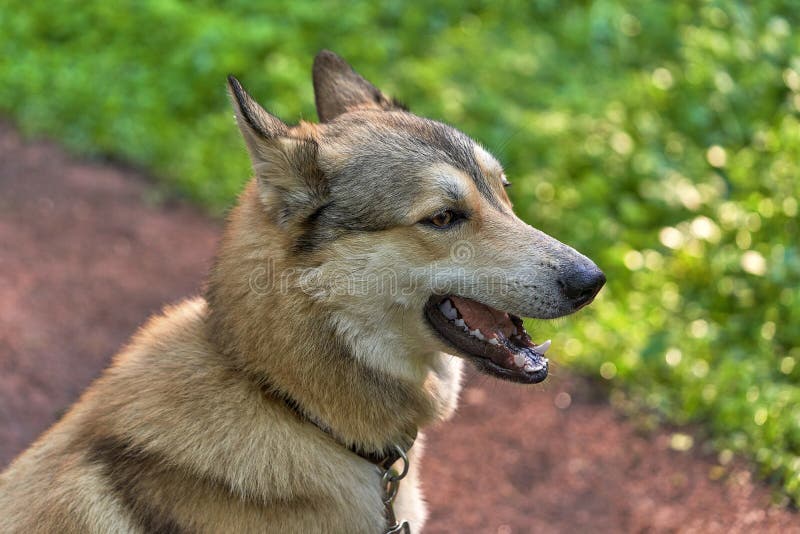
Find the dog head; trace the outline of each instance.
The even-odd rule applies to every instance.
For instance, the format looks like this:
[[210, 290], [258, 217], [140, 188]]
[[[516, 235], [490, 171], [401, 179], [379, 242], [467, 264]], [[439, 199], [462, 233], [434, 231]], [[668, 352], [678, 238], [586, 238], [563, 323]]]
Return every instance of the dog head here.
[[591, 302], [606, 280], [602, 272], [587, 257], [517, 218], [505, 190], [509, 182], [499, 162], [468, 136], [445, 124], [414, 115], [372, 85], [335, 54], [324, 50], [316, 57], [313, 72], [317, 110], [321, 122], [290, 127], [258, 105], [232, 76], [228, 81], [237, 119], [252, 159], [264, 214], [285, 244], [285, 255], [293, 265], [293, 298], [311, 299], [356, 356], [371, 366], [404, 377], [422, 377], [431, 363], [431, 354], [443, 350], [470, 359], [481, 371], [510, 380], [528, 383], [539, 382], [547, 376], [546, 343], [536, 345], [525, 330], [520, 317], [553, 318], [571, 313]]

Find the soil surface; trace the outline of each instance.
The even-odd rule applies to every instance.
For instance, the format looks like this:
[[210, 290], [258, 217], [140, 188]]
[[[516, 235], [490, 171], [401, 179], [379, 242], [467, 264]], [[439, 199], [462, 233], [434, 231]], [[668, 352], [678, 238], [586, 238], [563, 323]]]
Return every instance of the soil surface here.
[[[220, 233], [220, 225], [181, 203], [155, 205], [147, 201], [151, 189], [143, 175], [120, 166], [75, 159], [50, 142], [24, 142], [10, 125], [0, 122], [0, 468], [6, 464], [60, 416], [148, 315], [169, 303], [198, 292]], [[423, 473], [431, 514], [426, 532], [548, 533], [605, 532], [800, 532], [800, 517], [788, 509], [771, 505], [771, 491], [736, 462], [722, 468], [713, 455], [671, 450], [669, 432], [643, 433], [613, 410], [586, 382], [561, 370], [541, 386], [523, 387], [468, 373], [459, 413], [452, 421], [428, 432]]]

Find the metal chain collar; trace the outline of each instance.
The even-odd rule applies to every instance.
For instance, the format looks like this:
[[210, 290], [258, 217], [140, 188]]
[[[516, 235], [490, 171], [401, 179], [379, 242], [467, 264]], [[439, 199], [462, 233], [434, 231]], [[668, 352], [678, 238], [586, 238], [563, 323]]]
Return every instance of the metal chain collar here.
[[[381, 477], [382, 498], [384, 505], [384, 511], [387, 523], [387, 528], [383, 534], [410, 534], [410, 527], [408, 521], [404, 520], [398, 521], [395, 515], [394, 508], [394, 501], [399, 489], [400, 481], [408, 474], [409, 468], [409, 461], [405, 451], [400, 445], [394, 445], [394, 452], [383, 461], [377, 468]], [[392, 467], [398, 460], [402, 460], [402, 470], [399, 472]]]
[[[404, 520], [398, 522], [394, 512], [394, 501], [398, 491], [400, 482], [409, 472], [409, 461], [406, 453], [413, 445], [417, 435], [417, 428], [402, 438], [403, 446], [396, 444], [392, 446], [392, 452], [386, 456], [367, 454], [355, 447], [342, 444], [328, 427], [322, 424], [311, 417], [301, 408], [300, 404], [287, 394], [270, 385], [262, 380], [262, 387], [272, 395], [282, 400], [287, 408], [296, 414], [299, 418], [312, 424], [354, 453], [375, 465], [381, 478], [382, 500], [384, 504], [384, 513], [387, 523], [387, 528], [383, 534], [410, 534], [410, 527], [408, 521]], [[403, 461], [402, 471], [398, 473], [392, 466], [399, 460]]]

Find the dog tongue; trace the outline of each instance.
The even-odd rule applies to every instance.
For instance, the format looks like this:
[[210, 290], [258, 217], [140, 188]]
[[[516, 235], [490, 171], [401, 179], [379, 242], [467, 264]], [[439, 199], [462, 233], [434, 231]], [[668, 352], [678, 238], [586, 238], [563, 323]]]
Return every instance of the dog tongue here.
[[485, 336], [490, 337], [492, 332], [501, 332], [507, 338], [514, 334], [515, 328], [507, 313], [479, 303], [475, 301], [461, 298], [451, 295], [450, 299], [467, 325], [472, 330], [479, 329]]

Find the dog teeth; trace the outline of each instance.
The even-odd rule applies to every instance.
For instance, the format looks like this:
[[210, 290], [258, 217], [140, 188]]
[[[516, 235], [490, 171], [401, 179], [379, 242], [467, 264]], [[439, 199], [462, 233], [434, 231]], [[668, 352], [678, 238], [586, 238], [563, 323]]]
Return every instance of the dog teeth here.
[[490, 339], [489, 338], [488, 343], [489, 343], [493, 345], [499, 345], [499, 342], [497, 338], [495, 337]]
[[475, 337], [481, 340], [485, 340], [485, 337], [479, 329], [475, 329], [475, 330], [469, 332], [471, 336]]
[[533, 372], [538, 371], [542, 369], [541, 365], [536, 366], [531, 363], [533, 362], [529, 362], [524, 365], [524, 370], [527, 372]]
[[514, 362], [517, 367], [521, 368], [526, 365], [527, 360], [525, 356], [522, 354], [515, 354], [514, 357]]
[[440, 310], [447, 319], [452, 320], [457, 320], [458, 316], [457, 310], [453, 306], [450, 300], [448, 299], [444, 301], [439, 305]]
[[465, 327], [465, 323], [463, 319], [456, 319], [454, 322], [455, 325], [459, 327]]
[[551, 340], [547, 340], [541, 344], [533, 347], [533, 350], [542, 355], [545, 354], [551, 345]]

